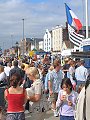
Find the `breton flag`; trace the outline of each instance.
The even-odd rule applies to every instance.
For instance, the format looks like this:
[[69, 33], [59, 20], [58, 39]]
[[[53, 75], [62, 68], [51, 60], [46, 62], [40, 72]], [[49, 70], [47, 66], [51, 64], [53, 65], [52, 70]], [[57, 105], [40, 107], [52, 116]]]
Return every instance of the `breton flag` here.
[[78, 18], [73, 12], [67, 5], [65, 2], [66, 13], [68, 25], [69, 41], [70, 40], [75, 46], [80, 47], [82, 45], [82, 41], [84, 37], [84, 36], [77, 33], [76, 31], [79, 31], [82, 27], [82, 25], [79, 19]]

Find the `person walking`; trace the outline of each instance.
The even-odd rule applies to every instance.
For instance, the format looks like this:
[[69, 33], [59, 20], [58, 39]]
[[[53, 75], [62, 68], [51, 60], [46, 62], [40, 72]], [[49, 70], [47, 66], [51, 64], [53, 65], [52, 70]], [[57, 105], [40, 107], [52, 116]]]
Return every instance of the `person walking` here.
[[4, 67], [4, 71], [6, 74], [8, 80], [9, 77], [9, 73], [11, 69], [11, 63], [9, 62], [8, 61], [7, 66]]
[[73, 87], [70, 79], [68, 78], [64, 78], [63, 80], [62, 78], [61, 88], [63, 88], [59, 91], [58, 98], [57, 103], [56, 101], [56, 106], [59, 110], [60, 116], [60, 120], [75, 120], [74, 117], [75, 112], [75, 108], [77, 96], [78, 95], [74, 90], [73, 92]]
[[2, 112], [2, 109], [5, 109], [5, 104], [4, 95], [4, 91], [6, 87], [7, 83], [7, 77], [4, 71], [4, 66], [0, 65], [0, 112]]
[[86, 80], [89, 74], [88, 75], [88, 71], [84, 66], [85, 61], [83, 60], [80, 61], [80, 65], [77, 69], [76, 67], [75, 73], [75, 77], [77, 81], [77, 85], [76, 88], [78, 91], [79, 86], [81, 85], [85, 85]]
[[10, 70], [9, 75], [9, 79], [14, 73], [18, 73], [23, 79], [23, 74], [22, 69], [18, 67], [18, 61], [16, 60], [14, 61], [13, 62], [13, 68]]
[[75, 71], [75, 61], [73, 59], [70, 63], [69, 71], [68, 75], [68, 79], [69, 77], [73, 86], [73, 89], [76, 90], [76, 84]]
[[52, 103], [52, 109], [54, 112], [54, 116], [57, 117], [58, 115], [56, 108], [56, 103], [58, 95], [59, 90], [60, 92], [60, 87], [62, 79], [64, 76], [62, 69], [61, 71], [61, 67], [60, 60], [59, 59], [55, 59], [53, 64], [54, 68], [52, 71], [51, 73], [50, 71], [50, 77], [48, 81], [48, 86], [49, 90], [50, 100]]
[[27, 95], [26, 90], [21, 87], [20, 86], [21, 76], [17, 73], [15, 73], [11, 76], [10, 81], [10, 88], [6, 89], [4, 94], [5, 98], [5, 99], [7, 102], [8, 103], [7, 112], [6, 120], [25, 120], [24, 107], [25, 102], [26, 104], [27, 99]]
[[31, 67], [27, 69], [26, 72], [26, 73], [29, 78], [29, 79], [33, 81], [33, 83], [30, 88], [25, 89], [27, 90], [27, 96], [29, 97], [27, 97], [30, 102], [29, 103], [31, 107], [30, 106], [31, 116], [32, 116], [31, 119], [36, 120], [34, 119], [39, 120], [44, 120], [45, 118], [45, 109], [44, 105], [45, 101], [42, 100], [44, 100], [43, 97], [44, 93], [43, 92], [43, 84], [41, 80], [40, 81], [40, 77], [38, 69], [34, 67]]

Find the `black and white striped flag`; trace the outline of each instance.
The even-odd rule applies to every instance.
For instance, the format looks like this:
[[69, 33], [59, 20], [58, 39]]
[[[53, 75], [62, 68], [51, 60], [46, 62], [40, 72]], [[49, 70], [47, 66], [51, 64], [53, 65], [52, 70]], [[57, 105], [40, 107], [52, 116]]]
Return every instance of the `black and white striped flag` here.
[[69, 39], [74, 45], [78, 47], [82, 46], [82, 41], [84, 38], [84, 36], [77, 33], [75, 31], [68, 23], [68, 27]]
[[79, 31], [82, 27], [82, 24], [78, 18], [74, 13], [68, 6], [65, 2], [66, 13], [68, 26], [69, 39], [74, 45], [78, 47], [82, 46], [82, 41], [84, 37], [84, 36], [79, 34], [75, 32], [75, 30]]

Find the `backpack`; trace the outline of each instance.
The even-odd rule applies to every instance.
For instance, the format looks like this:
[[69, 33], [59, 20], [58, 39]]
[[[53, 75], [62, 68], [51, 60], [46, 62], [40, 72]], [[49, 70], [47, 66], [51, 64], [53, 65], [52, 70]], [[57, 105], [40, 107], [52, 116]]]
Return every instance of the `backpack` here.
[[[90, 94], [88, 94], [89, 92], [88, 92], [90, 88], [90, 75], [88, 76], [85, 84], [85, 87], [84, 86], [79, 95], [77, 100], [77, 104], [76, 104], [76, 114], [75, 114], [75, 120], [90, 120], [90, 117], [88, 117], [90, 115], [90, 112], [89, 112], [90, 110], [89, 111], [85, 109], [87, 109], [90, 108], [88, 103], [87, 103], [87, 101], [90, 101], [90, 99], [88, 99], [89, 98]], [[89, 113], [87, 113], [88, 111]], [[87, 114], [87, 117], [86, 117]], [[87, 106], [88, 105], [88, 107]]]

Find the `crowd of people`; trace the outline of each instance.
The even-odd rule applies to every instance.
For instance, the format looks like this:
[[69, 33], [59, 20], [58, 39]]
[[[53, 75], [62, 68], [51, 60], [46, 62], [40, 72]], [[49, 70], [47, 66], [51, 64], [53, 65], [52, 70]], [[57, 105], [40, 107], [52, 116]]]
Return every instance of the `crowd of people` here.
[[65, 58], [64, 61], [64, 65], [61, 65], [61, 61], [59, 57], [55, 57], [53, 61], [46, 55], [45, 57], [41, 59], [39, 58], [29, 59], [26, 57], [22, 59], [18, 60], [17, 58], [9, 59], [11, 58], [5, 59], [7, 58], [0, 59], [0, 112], [2, 112], [2, 110], [5, 106], [6, 102], [7, 104], [7, 108], [6, 120], [25, 120], [25, 113], [27, 113], [31, 114], [32, 119], [43, 120], [45, 119], [46, 111], [50, 109], [53, 111], [55, 117], [60, 117], [60, 120], [75, 120], [75, 113], [76, 109], [75, 108], [77, 101], [78, 96], [80, 92], [85, 85], [85, 83], [89, 74], [87, 69], [84, 66], [84, 60], [74, 60], [71, 58]]

